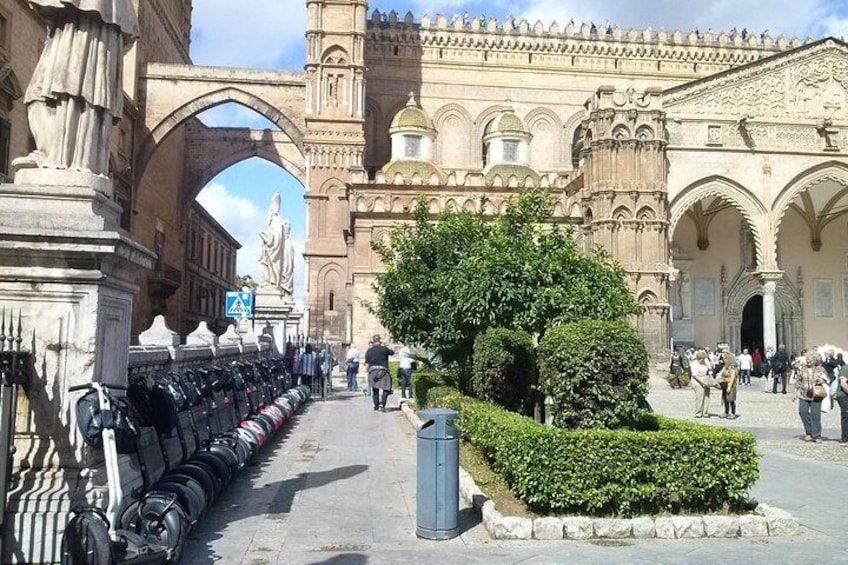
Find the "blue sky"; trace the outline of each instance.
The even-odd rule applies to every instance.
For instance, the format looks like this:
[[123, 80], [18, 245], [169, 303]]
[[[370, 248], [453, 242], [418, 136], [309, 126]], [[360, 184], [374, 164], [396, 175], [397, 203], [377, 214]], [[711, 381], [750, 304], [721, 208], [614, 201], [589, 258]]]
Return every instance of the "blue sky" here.
[[[767, 30], [775, 38], [778, 34], [820, 37], [825, 35], [848, 36], [848, 0], [730, 0], [690, 1], [668, 0], [454, 0], [371, 0], [369, 8], [387, 12], [393, 9], [402, 16], [409, 10], [418, 20], [423, 13], [486, 15], [501, 18], [510, 15], [548, 23], [554, 20], [565, 25], [569, 20], [616, 24], [626, 29], [646, 27], [688, 30], [694, 27], [714, 31], [746, 28], [755, 34]], [[304, 63], [305, 0], [194, 0], [191, 55], [195, 64], [301, 70]], [[267, 207], [274, 192], [279, 191], [282, 197], [282, 214], [292, 221], [292, 238], [297, 248], [302, 250], [305, 230], [303, 187], [283, 170], [260, 159], [254, 158], [231, 167], [210, 182], [197, 199], [245, 246], [239, 255], [238, 272], [257, 276], [258, 231], [264, 226]], [[225, 105], [203, 113], [200, 118], [209, 125], [263, 128], [274, 126], [261, 116], [241, 106]], [[295, 270], [295, 296], [300, 297], [303, 291], [303, 268], [301, 260]]]

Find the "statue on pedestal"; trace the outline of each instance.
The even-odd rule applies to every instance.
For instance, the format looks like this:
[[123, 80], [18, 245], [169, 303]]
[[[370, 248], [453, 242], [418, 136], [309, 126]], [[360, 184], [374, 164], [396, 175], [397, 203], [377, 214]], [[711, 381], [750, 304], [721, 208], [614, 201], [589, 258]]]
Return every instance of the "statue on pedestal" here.
[[67, 169], [105, 176], [109, 174], [109, 156], [113, 126], [121, 119], [123, 110], [122, 65], [124, 50], [138, 35], [138, 24], [132, 0], [28, 0], [29, 4], [48, 25], [48, 34], [44, 48], [25, 94], [28, 120], [36, 145], [36, 150], [12, 163], [16, 169], [29, 168]]
[[290, 240], [290, 223], [280, 217], [280, 194], [275, 192], [269, 207], [267, 221], [267, 229], [258, 233], [261, 240], [261, 248], [259, 257], [260, 273], [262, 277], [262, 282], [260, 289], [276, 289], [282, 294], [291, 297], [293, 293], [294, 250]]

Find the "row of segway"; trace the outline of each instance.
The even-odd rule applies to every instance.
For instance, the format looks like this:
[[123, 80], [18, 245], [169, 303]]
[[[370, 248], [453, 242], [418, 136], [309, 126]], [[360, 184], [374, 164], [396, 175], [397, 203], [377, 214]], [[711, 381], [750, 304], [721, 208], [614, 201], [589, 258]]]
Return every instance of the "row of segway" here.
[[[93, 384], [90, 391], [77, 403], [78, 424], [85, 440], [94, 445], [103, 444], [109, 490], [109, 505], [105, 512], [94, 508], [79, 509], [67, 527], [63, 542], [63, 562], [71, 564], [154, 563], [175, 563], [179, 561], [188, 533], [232, 481], [256, 456], [267, 441], [309, 398], [309, 387], [301, 386], [286, 390], [286, 381], [280, 360], [270, 360], [191, 370], [160, 377], [149, 383], [143, 378], [131, 378], [126, 397], [114, 397], [105, 385]], [[118, 453], [134, 453], [138, 458], [143, 488], [122, 506], [123, 495], [118, 466]], [[151, 466], [151, 454], [140, 446], [138, 429], [153, 427], [161, 456]], [[175, 431], [179, 446], [177, 457], [169, 447]], [[154, 481], [150, 476], [152, 467], [163, 469]]]

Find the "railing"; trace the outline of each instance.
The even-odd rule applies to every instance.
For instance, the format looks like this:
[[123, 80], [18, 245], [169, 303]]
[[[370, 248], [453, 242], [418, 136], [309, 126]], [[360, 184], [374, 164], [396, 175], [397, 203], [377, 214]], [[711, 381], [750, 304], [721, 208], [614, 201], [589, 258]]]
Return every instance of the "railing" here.
[[16, 324], [14, 315], [9, 313], [7, 322], [7, 313], [4, 309], [0, 315], [0, 556], [3, 555], [6, 524], [5, 520], [8, 494], [11, 488], [13, 458], [15, 453], [14, 438], [15, 431], [16, 405], [19, 387], [25, 385], [30, 375], [31, 357], [29, 352], [21, 351], [22, 333], [21, 316], [19, 311]]

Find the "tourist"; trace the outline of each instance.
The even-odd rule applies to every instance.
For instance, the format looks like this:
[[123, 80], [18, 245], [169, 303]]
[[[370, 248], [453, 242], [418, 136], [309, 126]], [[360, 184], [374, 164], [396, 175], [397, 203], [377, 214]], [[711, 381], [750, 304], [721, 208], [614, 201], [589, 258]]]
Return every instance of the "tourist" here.
[[414, 361], [411, 355], [411, 351], [409, 347], [405, 345], [399, 350], [399, 361], [398, 378], [401, 388], [401, 395], [402, 399], [412, 399], [411, 379], [413, 371], [413, 365]]
[[749, 352], [748, 348], [746, 347], [739, 356], [738, 360], [739, 370], [739, 374], [741, 378], [741, 384], [744, 386], [750, 386], [751, 382], [751, 376], [754, 366], [753, 356]]
[[840, 407], [840, 417], [841, 430], [840, 445], [844, 447], [848, 447], [848, 365], [844, 364], [840, 365], [838, 376], [834, 385], [831, 389], [833, 397]]
[[690, 360], [684, 352], [683, 347], [678, 347], [677, 351], [673, 353], [670, 368], [670, 373], [674, 376], [670, 381], [671, 388], [680, 388], [684, 386], [684, 380], [686, 385], [690, 379]]
[[311, 344], [307, 344], [303, 352], [298, 357], [297, 368], [300, 384], [312, 387], [313, 381], [318, 373], [318, 367], [317, 356]]
[[826, 374], [820, 363], [819, 357], [814, 351], [810, 351], [806, 356], [803, 367], [799, 370], [795, 385], [795, 391], [793, 398], [797, 399], [799, 404], [799, 414], [805, 431], [804, 441], [816, 443], [821, 437], [821, 408], [823, 395], [819, 393], [820, 389], [826, 389]]
[[738, 366], [733, 355], [726, 353], [723, 356], [723, 367], [718, 381], [722, 391], [722, 400], [724, 407], [724, 417], [730, 419], [736, 419], [736, 403], [738, 376], [741, 370]]
[[834, 349], [826, 349], [822, 355], [822, 367], [826, 372], [828, 384], [830, 384], [835, 380], [837, 371], [839, 367], [839, 365], [836, 359]]
[[758, 377], [762, 377], [763, 375], [762, 367], [763, 359], [761, 354], [759, 348], [755, 348], [751, 354], [752, 360], [752, 374]]
[[347, 352], [345, 359], [345, 369], [347, 381], [347, 391], [358, 391], [358, 382], [357, 378], [359, 367], [359, 352], [355, 345], [351, 344], [351, 345]]
[[375, 411], [379, 410], [385, 412], [386, 403], [389, 395], [392, 393], [392, 385], [391, 376], [388, 369], [388, 357], [395, 352], [382, 344], [380, 335], [374, 335], [372, 339], [372, 344], [366, 352], [365, 357], [366, 368], [368, 373], [368, 377], [369, 385], [372, 391], [373, 406]]
[[710, 378], [708, 374], [708, 368], [705, 362], [707, 356], [705, 350], [698, 350], [690, 365], [691, 375], [691, 379], [690, 383], [695, 392], [695, 418], [709, 418]]
[[788, 377], [791, 367], [790, 362], [785, 345], [781, 344], [778, 348], [777, 352], [771, 357], [770, 366], [772, 373], [772, 393], [777, 395], [778, 389], [778, 385], [782, 383], [782, 393], [786, 395]]

